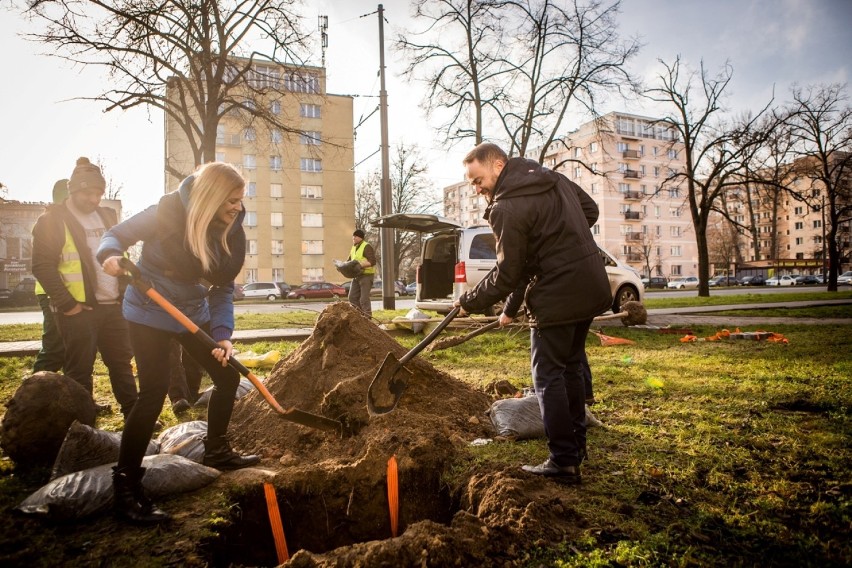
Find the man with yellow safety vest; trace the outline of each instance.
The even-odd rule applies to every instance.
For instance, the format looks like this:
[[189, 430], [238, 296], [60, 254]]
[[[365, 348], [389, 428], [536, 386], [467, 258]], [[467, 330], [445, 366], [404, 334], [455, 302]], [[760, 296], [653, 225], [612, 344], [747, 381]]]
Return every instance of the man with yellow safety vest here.
[[365, 239], [365, 232], [357, 228], [353, 233], [352, 240], [353, 244], [348, 260], [356, 260], [363, 268], [362, 274], [352, 279], [348, 298], [350, 303], [364, 313], [368, 317], [372, 316], [370, 295], [375, 275], [376, 254], [373, 248]]
[[[49, 206], [37, 221], [33, 229], [32, 272], [48, 296], [64, 345], [64, 374], [93, 394], [93, 368], [98, 351], [108, 371], [113, 393], [125, 418], [137, 400], [137, 389], [131, 365], [132, 356], [127, 323], [122, 314], [123, 289], [116, 279], [106, 274], [94, 255], [103, 234], [117, 222], [115, 210], [99, 206], [107, 185], [101, 171], [86, 158], [79, 158], [68, 183], [69, 196], [61, 203]], [[100, 411], [109, 407], [95, 403]]]

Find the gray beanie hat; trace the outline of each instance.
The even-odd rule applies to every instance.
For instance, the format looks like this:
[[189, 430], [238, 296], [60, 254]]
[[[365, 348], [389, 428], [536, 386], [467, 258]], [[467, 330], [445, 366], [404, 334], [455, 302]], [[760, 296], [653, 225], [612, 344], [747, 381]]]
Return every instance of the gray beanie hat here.
[[76, 160], [76, 165], [68, 183], [68, 189], [69, 193], [85, 189], [100, 189], [102, 192], [106, 187], [106, 182], [99, 168], [90, 162], [87, 157], [81, 157]]

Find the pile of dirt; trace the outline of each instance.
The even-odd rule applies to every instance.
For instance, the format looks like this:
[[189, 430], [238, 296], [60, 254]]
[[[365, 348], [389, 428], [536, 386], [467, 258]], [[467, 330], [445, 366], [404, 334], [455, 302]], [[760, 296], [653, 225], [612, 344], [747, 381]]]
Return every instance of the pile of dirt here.
[[[487, 565], [512, 555], [517, 541], [532, 534], [542, 536], [537, 518], [548, 519], [531, 500], [541, 481], [525, 477], [521, 472], [479, 472], [471, 477], [468, 486], [452, 492], [441, 479], [447, 467], [475, 438], [494, 436], [487, 413], [492, 397], [439, 370], [420, 357], [405, 366], [414, 374], [395, 411], [371, 417], [366, 410], [367, 389], [388, 351], [400, 358], [407, 350], [346, 302], [330, 305], [319, 318], [313, 335], [287, 358], [276, 364], [265, 385], [284, 408], [293, 407], [339, 420], [346, 426], [342, 435], [309, 429], [282, 419], [256, 391], [237, 402], [231, 424], [233, 444], [242, 451], [259, 452], [265, 459], [264, 464], [277, 463], [274, 479], [289, 549], [298, 552], [290, 563], [295, 566], [342, 565], [447, 565], [465, 556], [465, 564]], [[400, 494], [399, 538], [391, 538], [387, 491], [387, 463], [392, 455], [398, 462]], [[240, 504], [245, 518], [251, 517], [249, 502]], [[260, 564], [268, 559], [254, 558]], [[262, 507], [259, 497], [254, 505]]]

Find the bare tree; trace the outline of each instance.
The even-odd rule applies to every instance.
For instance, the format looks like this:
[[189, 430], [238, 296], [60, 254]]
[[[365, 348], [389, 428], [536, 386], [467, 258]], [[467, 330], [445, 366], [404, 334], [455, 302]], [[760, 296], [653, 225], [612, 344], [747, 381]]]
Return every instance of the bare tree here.
[[449, 110], [449, 118], [439, 129], [450, 142], [472, 137], [477, 144], [486, 139], [503, 141], [510, 155], [525, 155], [534, 145], [541, 148], [540, 161], [556, 137], [570, 108], [577, 106], [593, 113], [598, 96], [636, 87], [624, 65], [639, 51], [637, 40], [622, 41], [617, 34], [616, 17], [620, 2], [604, 7], [602, 2], [574, 0], [568, 3], [549, 0], [417, 0], [415, 18], [428, 24], [423, 29], [399, 38], [397, 44], [409, 58], [406, 76], [423, 78], [429, 88], [423, 103], [429, 111]]
[[[686, 197], [695, 233], [698, 255], [699, 296], [709, 296], [709, 257], [707, 236], [708, 222], [712, 211], [721, 212], [720, 197], [728, 188], [738, 186], [740, 181], [736, 175], [741, 172], [741, 149], [735, 142], [742, 139], [745, 132], [752, 132], [768, 107], [735, 127], [726, 126], [717, 115], [722, 112], [722, 97], [732, 77], [732, 67], [727, 62], [718, 75], [712, 78], [705, 69], [702, 61], [699, 72], [687, 72], [681, 76], [681, 60], [678, 56], [672, 64], [660, 61], [664, 69], [659, 76], [659, 85], [646, 91], [646, 96], [651, 100], [673, 106], [673, 111], [659, 121], [674, 128], [683, 144], [685, 155], [685, 169], [681, 171], [672, 170], [660, 186], [660, 191], [667, 187], [686, 187]], [[752, 139], [752, 144], [757, 144], [759, 139]], [[697, 90], [694, 84], [697, 78]]]
[[[426, 161], [416, 146], [398, 143], [394, 148], [389, 171], [392, 190], [391, 200], [393, 213], [437, 213], [439, 201], [427, 178]], [[391, 261], [395, 278], [411, 273], [411, 267], [419, 255], [420, 235], [416, 232], [395, 230], [392, 247], [394, 257]], [[364, 219], [368, 221], [379, 217], [378, 196], [381, 176], [379, 172], [372, 172], [359, 186], [357, 200], [375, 204], [364, 208], [363, 214], [368, 215], [375, 212], [374, 216]], [[377, 231], [370, 227], [370, 235], [378, 236]], [[356, 210], [361, 205], [356, 203]]]
[[425, 23], [421, 30], [408, 30], [397, 37], [396, 45], [410, 60], [403, 74], [409, 78], [422, 80], [428, 86], [423, 105], [429, 116], [448, 112], [448, 117], [437, 129], [451, 143], [472, 137], [476, 145], [483, 141], [485, 104], [495, 103], [502, 98], [502, 77], [508, 70], [500, 55], [503, 50], [503, 31], [496, 7], [500, 2], [484, 0], [415, 0], [414, 15], [416, 21]]
[[378, 240], [378, 231], [371, 227], [370, 221], [380, 216], [380, 205], [378, 197], [378, 189], [381, 183], [381, 173], [377, 171], [371, 171], [364, 179], [360, 180], [356, 188], [355, 203], [355, 226], [365, 231], [368, 235], [368, 240], [375, 242]]
[[[272, 68], [257, 67], [257, 63], [270, 62], [276, 64], [300, 62], [308, 38], [301, 30], [294, 0], [97, 0], [27, 0], [25, 15], [44, 25], [43, 31], [26, 35], [29, 39], [44, 43], [52, 54], [78, 64], [99, 66], [107, 69], [110, 88], [102, 93], [79, 98], [106, 103], [106, 111], [144, 106], [165, 112], [180, 128], [188, 141], [196, 165], [214, 160], [218, 123], [225, 114], [239, 112], [248, 122], [259, 121], [283, 132], [298, 133], [283, 114], [274, 113], [265, 97], [283, 91], [282, 83], [304, 82], [297, 91], [316, 92], [315, 86], [298, 73], [281, 79]], [[166, 156], [166, 171], [179, 178], [189, 173], [178, 169]], [[265, 53], [251, 49], [253, 39], [267, 48]]]
[[852, 109], [849, 105], [845, 85], [834, 84], [803, 89], [797, 86], [792, 89], [793, 102], [788, 106], [787, 121], [795, 141], [794, 153], [795, 157], [793, 176], [810, 181], [810, 192], [804, 196], [815, 210], [823, 211], [829, 263], [828, 291], [837, 291], [837, 277], [842, 259], [840, 229], [852, 222]]

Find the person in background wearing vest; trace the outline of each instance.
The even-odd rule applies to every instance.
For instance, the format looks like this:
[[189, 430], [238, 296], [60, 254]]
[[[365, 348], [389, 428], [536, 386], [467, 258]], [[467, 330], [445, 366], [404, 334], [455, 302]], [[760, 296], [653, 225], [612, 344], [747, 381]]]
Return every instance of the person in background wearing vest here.
[[[98, 351], [107, 368], [112, 390], [126, 419], [137, 400], [137, 389], [131, 365], [132, 354], [127, 325], [121, 310], [123, 290], [116, 279], [106, 274], [94, 257], [101, 237], [117, 220], [115, 210], [99, 206], [107, 186], [99, 168], [83, 157], [78, 159], [67, 186], [69, 197], [59, 204], [51, 205], [38, 219], [33, 229], [32, 272], [49, 297], [64, 346], [64, 374], [85, 388], [89, 393], [93, 393], [93, 368]], [[101, 412], [109, 406], [96, 404]]]
[[231, 164], [211, 161], [183, 181], [178, 189], [160, 198], [159, 202], [111, 229], [103, 237], [97, 256], [107, 273], [117, 277], [125, 274], [120, 262], [124, 251], [142, 240], [143, 245], [138, 268], [143, 277], [181, 312], [213, 338], [218, 347], [211, 349], [135, 286], [128, 287], [124, 305], [140, 380], [139, 400], [128, 419], [122, 436], [117, 465], [113, 469], [114, 511], [119, 518], [138, 524], [152, 524], [166, 521], [171, 517], [152, 503], [144, 493], [142, 482], [145, 472], [141, 464], [170, 385], [169, 350], [174, 339], [209, 373], [214, 386], [208, 405], [203, 464], [222, 470], [240, 469], [260, 463], [257, 455], [241, 455], [231, 448], [227, 435], [240, 377], [239, 372], [228, 364], [233, 354], [231, 339], [234, 328], [234, 279], [240, 274], [245, 259], [246, 241], [242, 225], [245, 214], [242, 201], [245, 195], [246, 180]]
[[[64, 367], [64, 346], [50, 303], [49, 297], [37, 280], [35, 288], [35, 293], [43, 315], [43, 331], [41, 341], [41, 348], [36, 357], [33, 367], [33, 372], [45, 371], [58, 372]], [[52, 195], [52, 204], [61, 204], [68, 196], [68, 179], [61, 179], [54, 184]]]
[[372, 316], [370, 293], [374, 282], [376, 258], [374, 248], [365, 241], [365, 231], [358, 229], [353, 232], [352, 240], [353, 244], [348, 259], [358, 261], [364, 269], [361, 275], [352, 279], [349, 294], [349, 302], [364, 313], [368, 317]]

